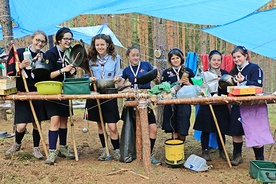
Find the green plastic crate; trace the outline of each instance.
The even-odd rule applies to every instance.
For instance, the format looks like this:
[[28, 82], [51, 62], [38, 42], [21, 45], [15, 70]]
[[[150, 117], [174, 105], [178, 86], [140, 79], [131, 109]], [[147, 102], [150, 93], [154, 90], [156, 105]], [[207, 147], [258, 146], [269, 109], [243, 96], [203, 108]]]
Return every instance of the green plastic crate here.
[[261, 182], [270, 183], [276, 183], [276, 164], [275, 162], [265, 161], [255, 160], [251, 160], [250, 163], [250, 172], [249, 172], [251, 176], [252, 177], [261, 181]]

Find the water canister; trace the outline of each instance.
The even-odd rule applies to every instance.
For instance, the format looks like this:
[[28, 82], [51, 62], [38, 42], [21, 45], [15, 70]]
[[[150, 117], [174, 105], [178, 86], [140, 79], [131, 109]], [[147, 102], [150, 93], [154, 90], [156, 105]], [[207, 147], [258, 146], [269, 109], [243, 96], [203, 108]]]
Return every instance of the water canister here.
[[26, 60], [30, 61], [30, 65], [25, 68], [28, 70], [32, 69], [31, 63], [32, 59], [31, 53], [27, 47], [23, 53], [23, 57], [25, 61]]
[[206, 160], [203, 158], [193, 154], [191, 155], [190, 155], [186, 161], [185, 160], [184, 167], [185, 167], [192, 170], [199, 172], [200, 171], [207, 171], [208, 169], [208, 165], [206, 164]]

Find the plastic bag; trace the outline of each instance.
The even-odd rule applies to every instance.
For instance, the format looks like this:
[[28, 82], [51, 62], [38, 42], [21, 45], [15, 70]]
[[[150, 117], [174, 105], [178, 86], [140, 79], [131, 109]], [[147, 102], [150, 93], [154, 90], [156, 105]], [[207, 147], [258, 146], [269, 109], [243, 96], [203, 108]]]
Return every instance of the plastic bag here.
[[185, 98], [198, 97], [197, 89], [196, 86], [183, 86], [179, 91], [178, 89], [177, 95], [176, 93], [177, 98]]
[[124, 122], [122, 129], [121, 135], [120, 152], [120, 157], [119, 161], [122, 162], [128, 163], [134, 161], [132, 160], [136, 159], [136, 131], [136, 121], [135, 112], [133, 108], [134, 107], [125, 107], [123, 110], [122, 114], [122, 118], [121, 118]]

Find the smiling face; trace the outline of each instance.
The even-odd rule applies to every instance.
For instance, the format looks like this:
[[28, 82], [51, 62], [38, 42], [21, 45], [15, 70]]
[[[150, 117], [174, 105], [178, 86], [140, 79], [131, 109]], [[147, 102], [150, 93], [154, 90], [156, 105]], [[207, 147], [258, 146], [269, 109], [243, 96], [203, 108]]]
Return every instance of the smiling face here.
[[247, 54], [243, 54], [239, 51], [236, 52], [232, 54], [232, 55], [234, 62], [237, 66], [241, 66], [246, 62], [247, 58]]
[[35, 52], [39, 52], [47, 43], [47, 38], [42, 34], [36, 34], [32, 39], [31, 49]]
[[58, 41], [58, 44], [62, 50], [64, 50], [68, 49], [71, 45], [73, 40], [72, 35], [70, 32], [68, 32], [64, 34], [62, 39]]
[[138, 49], [134, 48], [135, 49], [131, 49], [127, 57], [129, 60], [131, 64], [131, 65], [136, 66], [138, 65], [140, 58], [140, 54]]
[[171, 65], [174, 67], [180, 67], [181, 63], [181, 57], [177, 56], [178, 55], [173, 54], [170, 60]]
[[222, 60], [221, 55], [217, 54], [213, 54], [211, 57], [210, 61], [209, 59], [210, 68], [213, 69], [219, 69], [222, 62]]
[[108, 45], [104, 39], [96, 39], [95, 42], [95, 48], [98, 53], [100, 56], [100, 57], [104, 57], [107, 53], [107, 51]]

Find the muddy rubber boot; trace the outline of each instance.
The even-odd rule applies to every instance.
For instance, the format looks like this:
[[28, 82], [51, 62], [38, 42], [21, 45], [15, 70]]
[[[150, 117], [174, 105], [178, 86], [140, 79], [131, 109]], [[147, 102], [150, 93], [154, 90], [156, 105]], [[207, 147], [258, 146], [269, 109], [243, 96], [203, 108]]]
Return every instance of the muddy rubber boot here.
[[237, 166], [243, 162], [243, 160], [241, 154], [242, 153], [235, 153], [234, 151], [233, 156], [233, 157], [231, 161], [232, 166]]
[[202, 157], [207, 161], [212, 161], [209, 151], [210, 150], [205, 149], [207, 150], [203, 150], [202, 153]]

